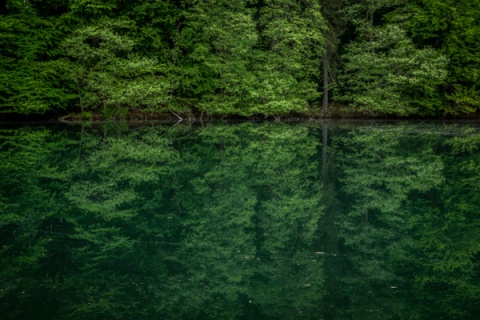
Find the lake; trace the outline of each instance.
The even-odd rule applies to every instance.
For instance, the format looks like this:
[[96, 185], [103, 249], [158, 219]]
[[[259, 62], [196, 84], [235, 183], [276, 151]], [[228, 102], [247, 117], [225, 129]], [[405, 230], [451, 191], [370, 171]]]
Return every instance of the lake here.
[[0, 319], [443, 319], [478, 319], [480, 315], [480, 123], [439, 122], [328, 122], [289, 123], [255, 122], [234, 123], [65, 125], [61, 124], [0, 125]]

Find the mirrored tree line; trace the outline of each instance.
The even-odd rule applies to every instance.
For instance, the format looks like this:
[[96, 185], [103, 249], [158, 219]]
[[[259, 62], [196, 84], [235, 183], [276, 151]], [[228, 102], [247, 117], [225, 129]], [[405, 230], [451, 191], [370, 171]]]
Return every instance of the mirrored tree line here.
[[478, 159], [479, 134], [469, 126], [401, 125], [352, 126], [323, 123], [323, 129], [317, 125], [240, 123], [234, 125], [210, 124], [206, 126], [143, 127], [121, 132], [104, 128], [25, 127], [1, 130], [0, 169], [2, 173], [0, 204], [1, 317], [7, 319], [33, 318], [185, 318], [346, 319], [412, 318], [439, 319], [473, 319], [479, 311], [478, 259], [480, 230], [478, 224]]

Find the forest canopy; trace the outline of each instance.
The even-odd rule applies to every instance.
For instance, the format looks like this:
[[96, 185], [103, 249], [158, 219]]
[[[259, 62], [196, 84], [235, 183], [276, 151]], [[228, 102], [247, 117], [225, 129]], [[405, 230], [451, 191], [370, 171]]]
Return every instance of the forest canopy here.
[[209, 115], [280, 115], [312, 111], [325, 114], [346, 106], [364, 115], [423, 116], [453, 115], [476, 113], [480, 104], [480, 0], [192, 0], [7, 0], [0, 3], [0, 113], [32, 114], [57, 113], [80, 113], [86, 116], [96, 112], [108, 117], [125, 115], [130, 111], [188, 113], [196, 112]]

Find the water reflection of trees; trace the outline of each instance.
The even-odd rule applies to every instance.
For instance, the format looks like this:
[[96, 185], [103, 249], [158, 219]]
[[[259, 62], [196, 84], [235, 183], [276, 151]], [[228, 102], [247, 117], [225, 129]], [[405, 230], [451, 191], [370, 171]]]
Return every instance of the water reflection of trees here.
[[[338, 314], [341, 319], [347, 317], [367, 319], [404, 318], [434, 319], [471, 318], [479, 309], [478, 298], [479, 282], [474, 279], [474, 269], [479, 267], [477, 262], [479, 233], [477, 218], [479, 201], [477, 196], [472, 198], [473, 185], [466, 184], [460, 172], [465, 172], [465, 164], [479, 161], [476, 153], [464, 154], [459, 158], [455, 153], [456, 145], [463, 139], [472, 139], [471, 134], [459, 139], [465, 132], [455, 127], [440, 128], [406, 125], [362, 128], [351, 130], [335, 139], [336, 165], [340, 174], [338, 181], [339, 197], [347, 204], [345, 213], [337, 218], [342, 246], [342, 266], [335, 271], [342, 285], [342, 292], [336, 298], [343, 297], [344, 306]], [[469, 183], [477, 176], [478, 166], [471, 165], [467, 174]], [[458, 137], [451, 139], [444, 133], [452, 134], [452, 129]]]
[[445, 129], [431, 126], [330, 127], [329, 131], [302, 125], [244, 123], [236, 125], [211, 125], [204, 127], [140, 128], [120, 134], [98, 134], [92, 129], [82, 131], [81, 144], [75, 132], [26, 127], [2, 132], [0, 171], [7, 177], [0, 182], [1, 282], [2, 318], [189, 318], [343, 319], [428, 318], [468, 318], [479, 311], [478, 257], [480, 238], [478, 221], [479, 197], [478, 134], [447, 126], [452, 136], [444, 136]]

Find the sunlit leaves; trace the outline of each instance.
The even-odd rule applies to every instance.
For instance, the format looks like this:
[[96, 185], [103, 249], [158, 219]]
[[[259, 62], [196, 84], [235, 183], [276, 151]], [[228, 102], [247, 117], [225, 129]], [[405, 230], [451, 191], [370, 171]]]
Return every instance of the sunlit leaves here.
[[368, 30], [374, 34], [368, 38], [364, 38], [349, 45], [344, 56], [344, 69], [340, 78], [341, 90], [345, 94], [339, 98], [350, 103], [366, 114], [390, 114], [406, 116], [412, 114], [433, 114], [443, 107], [437, 87], [443, 83], [447, 75], [446, 68], [447, 60], [432, 49], [417, 50], [412, 41], [407, 36], [406, 32], [396, 25], [388, 25], [383, 27], [372, 27]]
[[107, 112], [107, 108], [111, 109], [110, 113], [114, 118], [121, 107], [128, 107], [156, 109], [164, 107], [170, 99], [170, 92], [172, 88], [172, 82], [166, 79], [162, 74], [165, 70], [155, 59], [140, 56], [133, 53], [134, 41], [124, 33], [134, 27], [129, 20], [115, 20], [103, 19], [92, 25], [77, 29], [73, 35], [65, 40], [62, 45], [65, 50], [66, 56], [70, 58], [72, 66], [69, 74], [71, 79], [76, 83], [82, 111], [84, 107], [94, 109], [100, 105], [104, 106], [102, 111]]

